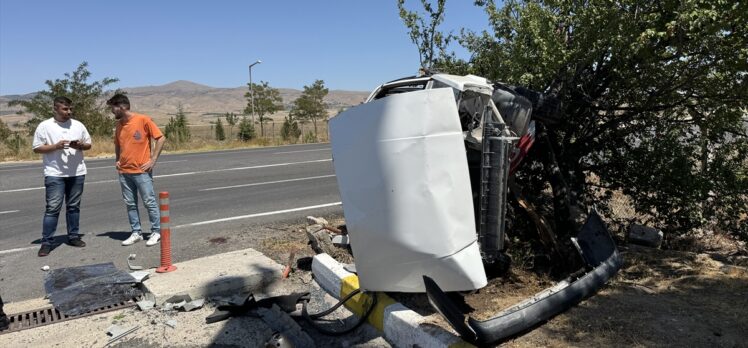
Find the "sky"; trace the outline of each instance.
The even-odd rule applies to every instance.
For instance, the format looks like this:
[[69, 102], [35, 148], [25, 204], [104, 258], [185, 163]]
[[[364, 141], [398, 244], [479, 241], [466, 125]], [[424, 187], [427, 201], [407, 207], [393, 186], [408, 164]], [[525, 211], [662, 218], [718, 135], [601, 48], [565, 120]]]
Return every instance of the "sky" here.
[[[89, 62], [90, 83], [109, 77], [120, 79], [110, 89], [162, 85], [182, 79], [213, 87], [245, 87], [249, 79], [248, 65], [258, 60], [263, 62], [252, 68], [252, 82], [267, 81], [272, 87], [300, 89], [320, 78], [330, 90], [370, 91], [383, 82], [415, 74], [419, 66], [418, 52], [399, 16], [395, 0], [243, 1], [142, 0], [120, 1], [78, 0], [63, 1], [41, 0], [0, 0], [0, 95], [24, 94], [46, 89], [45, 81], [64, 78], [64, 74], [73, 72], [83, 61]], [[440, 29], [457, 33], [462, 28], [480, 31], [486, 28], [487, 20], [483, 10], [474, 6], [472, 0], [451, 0], [446, 3], [445, 20]], [[405, 5], [412, 10], [420, 9], [420, 0], [408, 0]], [[469, 58], [465, 49], [454, 47], [458, 57]]]

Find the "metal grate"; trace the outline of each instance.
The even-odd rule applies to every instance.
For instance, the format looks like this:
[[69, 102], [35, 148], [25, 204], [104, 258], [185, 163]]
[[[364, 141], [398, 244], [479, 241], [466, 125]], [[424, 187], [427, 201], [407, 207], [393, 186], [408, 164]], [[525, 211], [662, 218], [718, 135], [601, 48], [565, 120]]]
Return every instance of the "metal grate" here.
[[24, 330], [56, 323], [108, 312], [118, 310], [135, 306], [137, 299], [132, 299], [127, 301], [114, 304], [74, 316], [68, 316], [61, 313], [56, 308], [50, 307], [14, 314], [7, 315], [10, 322], [8, 329], [0, 331], [0, 334], [2, 334]]

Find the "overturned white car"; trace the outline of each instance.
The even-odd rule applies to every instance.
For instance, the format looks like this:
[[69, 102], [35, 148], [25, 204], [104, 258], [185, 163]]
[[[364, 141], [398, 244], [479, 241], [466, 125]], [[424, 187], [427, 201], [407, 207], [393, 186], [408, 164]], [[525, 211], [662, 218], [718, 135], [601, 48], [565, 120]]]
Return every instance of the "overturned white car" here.
[[509, 260], [505, 253], [505, 221], [508, 179], [534, 142], [536, 122], [554, 122], [560, 105], [536, 92], [490, 82], [481, 77], [436, 74], [392, 81], [377, 88], [363, 104], [352, 108], [331, 119], [329, 123], [334, 165], [341, 195], [346, 222], [361, 288], [370, 291], [427, 292], [432, 303], [466, 340], [478, 343], [494, 342], [522, 331], [575, 304], [601, 286], [620, 268], [621, 260], [606, 227], [594, 210], [574, 242], [585, 266], [584, 270], [553, 287], [487, 321], [467, 320], [443, 291], [468, 291], [482, 288], [487, 284], [486, 267], [505, 267]]

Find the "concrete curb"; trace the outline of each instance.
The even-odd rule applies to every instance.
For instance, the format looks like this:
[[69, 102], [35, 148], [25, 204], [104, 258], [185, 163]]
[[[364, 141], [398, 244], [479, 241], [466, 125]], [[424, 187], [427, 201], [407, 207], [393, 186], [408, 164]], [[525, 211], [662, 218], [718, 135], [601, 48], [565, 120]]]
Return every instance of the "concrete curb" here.
[[[454, 334], [428, 322], [426, 318], [409, 309], [383, 293], [376, 293], [378, 302], [366, 321], [379, 330], [389, 342], [398, 347], [410, 347], [414, 346], [427, 347], [474, 347]], [[333, 296], [339, 299], [346, 296], [359, 287], [358, 275], [346, 271], [343, 266], [327, 254], [318, 254], [313, 258], [312, 271], [320, 286]], [[367, 294], [358, 294], [346, 303], [346, 307], [360, 317], [371, 301], [371, 293]]]

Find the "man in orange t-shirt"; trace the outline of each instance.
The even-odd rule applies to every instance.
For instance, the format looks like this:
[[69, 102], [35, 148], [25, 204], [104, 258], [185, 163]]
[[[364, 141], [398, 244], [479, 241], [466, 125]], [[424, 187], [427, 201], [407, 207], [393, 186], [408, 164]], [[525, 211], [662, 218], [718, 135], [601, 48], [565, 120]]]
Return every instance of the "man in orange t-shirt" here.
[[160, 241], [160, 213], [153, 186], [152, 171], [161, 152], [166, 138], [149, 116], [130, 111], [130, 103], [128, 97], [122, 94], [116, 94], [107, 101], [117, 122], [114, 140], [116, 159], [115, 166], [119, 173], [119, 178], [123, 199], [126, 205], [132, 233], [129, 238], [123, 241], [122, 245], [131, 245], [143, 239], [137, 203], [137, 195], [140, 194], [142, 201], [148, 212], [151, 228], [151, 232], [146, 245], [151, 247]]

